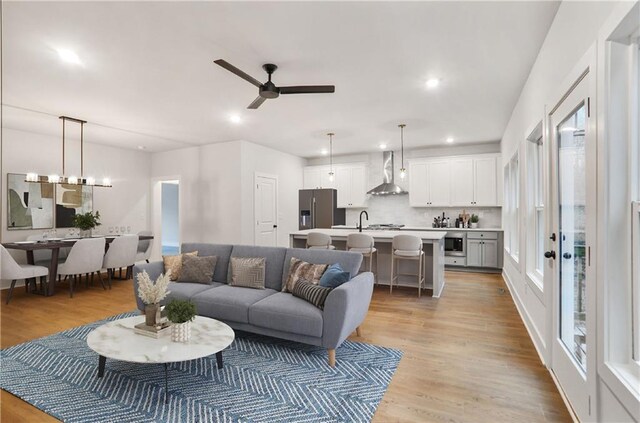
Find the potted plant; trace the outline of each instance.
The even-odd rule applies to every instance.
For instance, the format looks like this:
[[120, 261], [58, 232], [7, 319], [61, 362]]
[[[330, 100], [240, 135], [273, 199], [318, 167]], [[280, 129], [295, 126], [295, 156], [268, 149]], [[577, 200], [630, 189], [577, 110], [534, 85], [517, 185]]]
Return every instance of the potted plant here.
[[472, 214], [470, 218], [471, 226], [471, 228], [476, 228], [478, 227], [479, 217], [478, 215], [474, 214]]
[[171, 333], [172, 341], [177, 342], [188, 342], [191, 336], [191, 323], [194, 319], [196, 315], [196, 309], [195, 304], [187, 300], [172, 300], [165, 308], [167, 314], [167, 318], [174, 324], [171, 327]]
[[89, 212], [82, 214], [77, 214], [73, 216], [72, 222], [73, 226], [83, 232], [80, 234], [84, 237], [88, 236], [89, 238], [91, 235], [91, 230], [100, 225], [100, 216], [99, 211], [93, 212], [89, 211]]
[[155, 283], [150, 278], [146, 271], [137, 274], [138, 288], [138, 297], [142, 300], [145, 305], [145, 323], [149, 326], [155, 326], [160, 324], [161, 316], [161, 309], [160, 302], [171, 292], [167, 290], [170, 279], [169, 273], [159, 276]]

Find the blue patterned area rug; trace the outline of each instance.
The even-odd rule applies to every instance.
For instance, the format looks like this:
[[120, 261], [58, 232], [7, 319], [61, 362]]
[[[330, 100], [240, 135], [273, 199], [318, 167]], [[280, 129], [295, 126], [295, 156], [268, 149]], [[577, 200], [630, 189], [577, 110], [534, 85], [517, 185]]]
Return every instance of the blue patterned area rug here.
[[97, 378], [98, 356], [85, 343], [89, 332], [107, 321], [135, 315], [127, 312], [121, 315], [5, 349], [0, 352], [0, 387], [64, 422], [332, 422], [336, 421], [355, 422], [370, 421], [390, 382], [402, 355], [402, 351], [363, 343], [346, 341], [336, 350], [337, 364], [334, 370], [328, 366], [326, 350], [318, 347], [240, 332], [236, 332], [236, 340], [224, 353], [224, 369], [217, 370], [215, 355], [202, 359], [172, 364], [169, 368], [169, 404], [164, 403], [164, 366], [158, 365], [136, 364], [107, 359], [104, 378]]

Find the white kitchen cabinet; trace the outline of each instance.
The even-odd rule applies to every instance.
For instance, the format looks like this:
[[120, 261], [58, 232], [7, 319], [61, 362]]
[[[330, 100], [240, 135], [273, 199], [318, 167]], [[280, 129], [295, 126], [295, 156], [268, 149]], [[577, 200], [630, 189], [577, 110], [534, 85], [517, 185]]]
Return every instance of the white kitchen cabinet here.
[[495, 206], [498, 204], [497, 187], [496, 157], [484, 157], [482, 158], [474, 158], [474, 174], [473, 178], [474, 194], [474, 206]]
[[[304, 189], [336, 188], [336, 183], [334, 177], [334, 181], [331, 181], [329, 176], [330, 168], [329, 166], [306, 166], [303, 171], [303, 185]], [[334, 174], [336, 171], [336, 167], [334, 166]]]
[[473, 204], [474, 198], [474, 162], [473, 158], [457, 158], [451, 160], [451, 206], [468, 206]]
[[450, 202], [450, 160], [429, 160], [427, 161], [417, 161], [409, 163], [409, 189], [410, 205], [414, 207], [449, 206]]
[[337, 189], [337, 206], [340, 208], [361, 208], [365, 207], [367, 187], [367, 172], [366, 165], [362, 164], [347, 164], [334, 167], [334, 171], [336, 174], [335, 188]]

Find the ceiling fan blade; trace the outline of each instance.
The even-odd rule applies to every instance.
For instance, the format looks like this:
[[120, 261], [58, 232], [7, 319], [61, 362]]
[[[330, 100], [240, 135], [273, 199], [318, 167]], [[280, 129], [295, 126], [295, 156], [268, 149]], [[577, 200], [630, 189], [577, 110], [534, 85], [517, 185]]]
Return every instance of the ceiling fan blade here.
[[297, 86], [279, 87], [280, 94], [296, 94], [319, 93], [335, 93], [335, 86], [331, 85], [320, 85], [318, 86]]
[[259, 96], [246, 108], [251, 109], [257, 109], [267, 98]]
[[258, 87], [262, 86], [262, 83], [241, 70], [222, 59], [218, 59], [213, 62], [222, 67], [240, 77]]

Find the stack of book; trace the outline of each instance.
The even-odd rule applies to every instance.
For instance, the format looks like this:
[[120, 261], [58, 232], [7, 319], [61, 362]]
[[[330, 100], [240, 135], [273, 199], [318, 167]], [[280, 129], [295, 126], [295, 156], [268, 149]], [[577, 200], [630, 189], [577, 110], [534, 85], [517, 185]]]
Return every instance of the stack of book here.
[[167, 321], [165, 321], [155, 326], [148, 326], [143, 322], [134, 326], [134, 331], [135, 333], [154, 338], [159, 338], [162, 334], [170, 332], [170, 323]]

